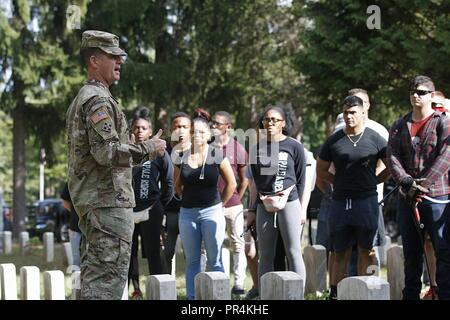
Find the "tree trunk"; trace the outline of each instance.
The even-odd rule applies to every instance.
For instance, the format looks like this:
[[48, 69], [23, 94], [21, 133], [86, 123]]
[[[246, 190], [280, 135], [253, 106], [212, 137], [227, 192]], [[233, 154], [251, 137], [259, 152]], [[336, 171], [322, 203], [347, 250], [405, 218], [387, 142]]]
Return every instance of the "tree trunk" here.
[[[160, 127], [163, 130], [165, 135], [170, 136], [167, 126], [167, 116], [168, 118], [166, 100], [164, 96], [165, 93], [161, 86], [160, 91], [155, 93], [154, 106], [154, 125], [155, 123], [154, 135]], [[165, 31], [166, 26], [165, 24], [160, 32], [155, 41], [155, 65], [163, 65], [167, 63], [168, 59], [169, 52], [167, 35], [165, 34], [166, 30]], [[167, 16], [166, 1], [158, 1], [158, 8], [161, 12], [162, 16]]]
[[259, 114], [257, 109], [257, 105], [256, 96], [254, 95], [251, 96], [250, 109], [250, 124], [251, 128], [256, 128], [258, 120], [259, 120], [258, 117]]
[[17, 103], [15, 108], [13, 111], [13, 237], [18, 239], [19, 233], [25, 229], [26, 205], [26, 191], [25, 187], [26, 183], [26, 173], [25, 150], [25, 142], [26, 134], [24, 117], [25, 105], [21, 81], [16, 78], [15, 87]]
[[169, 131], [167, 131], [171, 129], [167, 127], [167, 120], [168, 116], [167, 109], [163, 109], [164, 104], [159, 100], [161, 99], [157, 99], [156, 98], [154, 107], [155, 113], [154, 117], [155, 119], [155, 128], [153, 128], [153, 134], [156, 134], [158, 129], [162, 129], [165, 135], [170, 136], [170, 132]]
[[330, 136], [333, 132], [335, 123], [335, 119], [334, 119], [332, 114], [328, 114], [326, 117], [326, 126], [325, 130], [326, 134], [326, 137]]

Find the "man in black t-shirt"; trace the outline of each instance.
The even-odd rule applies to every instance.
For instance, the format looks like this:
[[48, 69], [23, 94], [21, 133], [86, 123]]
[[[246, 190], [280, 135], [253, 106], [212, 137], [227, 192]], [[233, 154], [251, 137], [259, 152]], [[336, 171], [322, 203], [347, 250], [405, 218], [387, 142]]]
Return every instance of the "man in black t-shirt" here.
[[[317, 176], [333, 185], [333, 189], [330, 213], [330, 238], [336, 253], [335, 266], [330, 277], [331, 292], [329, 297], [333, 298], [337, 296], [337, 283], [344, 278], [347, 269], [348, 259], [352, 245], [356, 243], [358, 247], [358, 275], [372, 275], [369, 254], [373, 245], [373, 241], [378, 225], [377, 184], [388, 178], [389, 174], [387, 168], [376, 176], [376, 166], [379, 159], [385, 162], [387, 142], [378, 132], [365, 126], [363, 100], [356, 96], [350, 96], [344, 99], [343, 114], [346, 125], [345, 129], [337, 132], [328, 138], [322, 148], [317, 163]], [[332, 162], [335, 168], [335, 175], [328, 171]]]

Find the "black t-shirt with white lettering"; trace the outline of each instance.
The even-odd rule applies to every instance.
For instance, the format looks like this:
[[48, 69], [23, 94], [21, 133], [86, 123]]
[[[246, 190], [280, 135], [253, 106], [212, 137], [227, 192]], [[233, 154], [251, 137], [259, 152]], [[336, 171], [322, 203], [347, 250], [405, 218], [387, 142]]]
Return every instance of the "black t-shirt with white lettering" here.
[[170, 155], [166, 151], [164, 156], [158, 157], [153, 160], [149, 160], [140, 165], [133, 167], [133, 186], [136, 205], [133, 210], [135, 212], [141, 211], [147, 209], [158, 200], [165, 207], [172, 198], [174, 193], [174, 189], [173, 174], [174, 170]]
[[[301, 197], [304, 189], [305, 181], [305, 171], [306, 165], [304, 147], [299, 141], [290, 137], [288, 137], [278, 143], [279, 151], [276, 144], [264, 143], [260, 143], [250, 151], [250, 158], [251, 170], [256, 187], [259, 193], [264, 194], [273, 194], [283, 190], [295, 184], [288, 198], [288, 201], [293, 201]], [[260, 203], [259, 196], [256, 201]]]
[[[322, 160], [333, 163], [336, 171], [334, 180], [333, 191], [333, 199], [338, 200], [364, 198], [377, 194], [377, 181], [375, 172], [378, 159], [382, 159], [386, 157], [386, 153], [387, 141], [378, 133], [370, 128], [366, 127], [362, 134], [351, 136], [351, 141], [342, 129], [329, 137], [324, 144], [319, 155]], [[356, 148], [353, 143], [357, 141]]]

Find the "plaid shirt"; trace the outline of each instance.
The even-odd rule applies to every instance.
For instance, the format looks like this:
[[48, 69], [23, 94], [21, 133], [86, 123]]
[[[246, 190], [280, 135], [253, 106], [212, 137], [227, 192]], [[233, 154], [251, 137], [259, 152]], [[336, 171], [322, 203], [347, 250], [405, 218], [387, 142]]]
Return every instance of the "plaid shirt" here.
[[450, 166], [450, 118], [444, 113], [436, 111], [424, 126], [419, 141], [418, 146], [414, 149], [411, 138], [408, 123], [412, 123], [412, 113], [409, 113], [395, 122], [390, 130], [387, 152], [388, 166], [395, 182], [399, 183], [400, 180], [406, 176], [410, 176], [414, 178], [424, 178], [427, 180], [420, 184], [430, 189], [429, 196], [433, 197], [450, 194], [449, 170]]

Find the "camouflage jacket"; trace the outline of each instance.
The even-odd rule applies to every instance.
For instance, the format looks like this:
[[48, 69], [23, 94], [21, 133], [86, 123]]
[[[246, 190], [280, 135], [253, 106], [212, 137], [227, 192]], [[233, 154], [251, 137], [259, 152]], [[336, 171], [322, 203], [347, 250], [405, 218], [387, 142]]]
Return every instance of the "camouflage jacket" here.
[[68, 138], [68, 181], [69, 189], [75, 209], [80, 216], [86, 214], [90, 208], [119, 207], [134, 207], [135, 203], [132, 185], [132, 162], [139, 162], [151, 152], [151, 144], [147, 142], [136, 144], [129, 143], [129, 131], [125, 116], [119, 107], [118, 102], [104, 85], [96, 81], [89, 81], [81, 89], [69, 107], [66, 116], [66, 123]]

